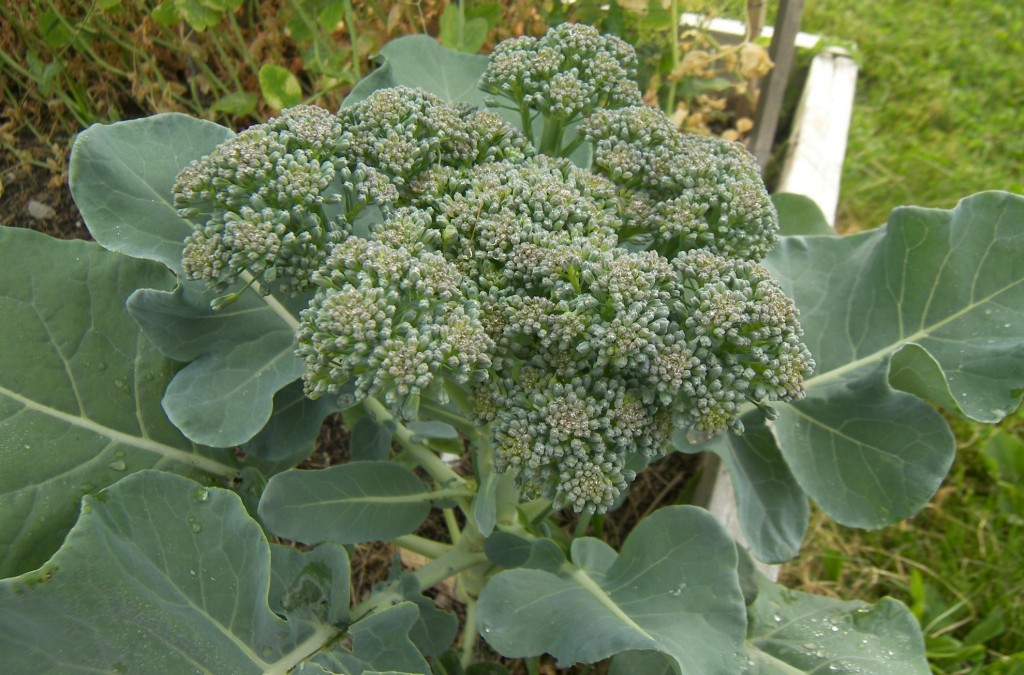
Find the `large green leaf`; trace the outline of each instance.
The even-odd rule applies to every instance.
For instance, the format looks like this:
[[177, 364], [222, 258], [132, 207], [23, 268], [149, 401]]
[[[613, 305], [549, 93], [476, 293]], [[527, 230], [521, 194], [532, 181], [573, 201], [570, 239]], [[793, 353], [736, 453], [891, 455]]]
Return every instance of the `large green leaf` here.
[[257, 524], [249, 518], [235, 493], [203, 486], [181, 477], [149, 471], [137, 473], [83, 501], [82, 516], [57, 554], [41, 569], [0, 583], [0, 656], [10, 672], [189, 672], [251, 673], [284, 672], [333, 638], [339, 630], [331, 626], [287, 622], [276, 615], [267, 602], [271, 560], [268, 542]]
[[308, 457], [314, 450], [325, 417], [337, 411], [336, 401], [329, 397], [312, 400], [305, 396], [302, 382], [296, 381], [277, 392], [273, 402], [273, 414], [260, 433], [242, 446], [247, 460], [260, 467], [265, 473], [270, 474], [292, 467]]
[[416, 606], [411, 603], [402, 603], [373, 614], [354, 625], [350, 631], [353, 647], [351, 652], [340, 648], [318, 654], [310, 662], [322, 668], [324, 673], [336, 673], [342, 675], [361, 675], [375, 673], [394, 673], [398, 675], [430, 675], [430, 668], [408, 635], [417, 621], [418, 613]]
[[0, 336], [0, 497], [0, 575], [6, 576], [35, 568], [55, 551], [74, 522], [81, 496], [112, 484], [134, 470], [153, 468], [225, 478], [237, 473], [231, 453], [196, 447], [168, 422], [159, 401], [176, 367], [153, 348], [124, 311], [125, 298], [139, 286], [166, 287], [173, 281], [164, 266], [111, 253], [90, 242], [55, 240], [28, 229], [0, 229], [0, 313], [5, 319]]
[[[796, 481], [783, 458], [769, 429], [754, 415], [748, 415], [743, 419], [746, 429], [742, 435], [727, 434], [719, 437], [708, 445], [692, 449], [711, 451], [718, 455], [728, 470], [736, 498], [737, 516], [751, 552], [760, 560], [770, 563], [779, 563], [793, 558], [799, 551], [808, 524], [809, 508], [807, 496]], [[676, 444], [682, 449], [687, 450], [684, 442]]]
[[378, 540], [387, 540], [414, 531], [428, 516], [433, 493], [412, 471], [399, 464], [386, 461], [361, 461], [314, 471], [291, 470], [275, 475], [269, 482], [260, 503], [259, 516], [270, 531], [279, 536], [309, 544], [328, 541], [350, 544]]
[[214, 310], [209, 307], [210, 294], [196, 289], [194, 283], [187, 282], [174, 291], [140, 290], [129, 299], [128, 311], [155, 345], [166, 355], [177, 360], [190, 362], [172, 381], [165, 394], [164, 407], [172, 421], [190, 438], [207, 445], [230, 446], [247, 442], [261, 430], [271, 417], [274, 395], [302, 375], [304, 368], [301, 359], [294, 354], [294, 335], [297, 319], [288, 308], [271, 297], [248, 292], [226, 308]]
[[[926, 675], [929, 671], [921, 629], [914, 617], [903, 603], [887, 598], [874, 605], [859, 601], [845, 601], [791, 590], [770, 581], [762, 575], [750, 569], [752, 596], [748, 611], [746, 651], [737, 655], [736, 661], [728, 671], [748, 675], [786, 675], [835, 673], [849, 675]], [[673, 675], [677, 673], [671, 660], [661, 653], [649, 651], [631, 651], [617, 655], [613, 660], [610, 672], [614, 675]]]
[[[485, 100], [488, 96], [478, 88], [477, 84], [489, 61], [485, 56], [460, 53], [446, 48], [427, 35], [412, 35], [393, 40], [383, 47], [376, 58], [382, 66], [356, 84], [343, 103], [343, 107], [362, 101], [378, 89], [397, 86], [404, 86], [420, 88], [438, 96], [444, 101], [456, 103], [466, 103], [485, 109]], [[518, 115], [508, 117], [510, 122], [518, 122]]]
[[[943, 479], [954, 454], [952, 437], [942, 419], [917, 397], [941, 404], [955, 404], [955, 411], [980, 421], [996, 421], [1018, 406], [1024, 382], [1024, 197], [991, 191], [966, 198], [953, 210], [903, 208], [895, 210], [885, 228], [852, 237], [785, 237], [765, 262], [799, 306], [806, 340], [817, 362], [816, 372], [807, 382], [807, 399], [780, 408], [774, 428], [781, 452], [801, 487], [841, 523], [876, 528], [909, 515], [921, 508]], [[910, 393], [892, 390], [893, 384]]]
[[301, 360], [293, 354], [292, 334], [297, 326], [298, 303], [251, 291], [226, 310], [215, 312], [208, 306], [214, 295], [201, 284], [183, 280], [181, 258], [184, 241], [193, 228], [178, 215], [173, 203], [172, 189], [177, 173], [192, 161], [200, 159], [233, 134], [227, 128], [179, 114], [162, 114], [139, 120], [92, 126], [79, 136], [73, 148], [69, 172], [72, 193], [92, 235], [103, 246], [135, 257], [161, 261], [177, 274], [182, 287], [172, 293], [161, 290], [142, 291], [130, 300], [129, 308], [148, 336], [167, 357], [193, 362], [178, 374], [168, 389], [164, 405], [169, 417], [193, 442], [222, 447], [243, 443], [253, 437], [270, 418], [274, 394], [302, 374]]
[[748, 655], [751, 659], [749, 673], [760, 675], [792, 675], [796, 673], [834, 673], [850, 675], [865, 673], [901, 675], [927, 675], [930, 671], [925, 655], [924, 641], [919, 624], [904, 604], [886, 597], [873, 606], [860, 601], [845, 601], [789, 590], [757, 574], [758, 597], [749, 608]]
[[573, 541], [572, 563], [565, 563], [557, 574], [537, 569], [518, 569], [501, 572], [489, 581], [478, 599], [478, 626], [485, 639], [500, 653], [514, 658], [550, 653], [564, 665], [576, 662], [592, 663], [627, 650], [659, 651], [672, 658], [683, 673], [735, 672], [737, 655], [742, 655], [746, 621], [746, 612], [737, 572], [737, 551], [734, 543], [708, 512], [689, 506], [663, 508], [639, 523], [618, 554], [599, 540], [586, 538]]
[[[249, 517], [236, 494], [163, 472], [141, 471], [83, 500], [82, 515], [53, 559], [40, 569], [0, 583], [0, 658], [9, 672], [284, 673], [295, 667], [317, 672], [313, 661], [356, 665], [336, 672], [395, 671], [425, 673], [424, 661], [407, 635], [419, 614], [415, 604], [403, 602], [349, 625], [348, 560], [343, 547], [329, 544], [305, 553], [269, 545], [259, 525]], [[355, 640], [351, 651], [338, 642], [344, 630]]]
[[174, 112], [107, 125], [95, 124], [79, 134], [74, 143], [69, 162], [69, 184], [72, 195], [93, 238], [106, 248], [135, 257], [162, 262], [177, 273], [181, 273], [181, 254], [184, 240], [192, 230], [189, 224], [178, 215], [173, 205], [172, 190], [178, 172], [192, 161], [204, 156], [233, 135], [229, 128]]
[[945, 478], [954, 456], [955, 442], [948, 425], [939, 413], [916, 397], [893, 390], [885, 383], [885, 369], [880, 366], [857, 379], [848, 376], [817, 387], [807, 399], [780, 409], [774, 428], [779, 447], [798, 482], [832, 517], [846, 525], [865, 528], [880, 527], [908, 517], [925, 505]]

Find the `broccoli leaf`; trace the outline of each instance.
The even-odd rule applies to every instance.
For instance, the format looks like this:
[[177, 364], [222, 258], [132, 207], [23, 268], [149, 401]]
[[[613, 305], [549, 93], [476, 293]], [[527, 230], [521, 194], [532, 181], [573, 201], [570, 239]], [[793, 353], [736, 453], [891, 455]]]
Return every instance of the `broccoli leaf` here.
[[302, 374], [302, 361], [292, 353], [292, 334], [297, 324], [298, 305], [250, 291], [227, 310], [215, 312], [208, 305], [213, 296], [202, 284], [184, 281], [181, 264], [184, 241], [193, 228], [178, 215], [171, 192], [178, 172], [191, 161], [201, 158], [234, 134], [223, 126], [177, 114], [162, 114], [139, 120], [90, 127], [77, 138], [69, 165], [71, 190], [92, 235], [102, 246], [134, 257], [160, 261], [176, 273], [182, 286], [177, 291], [144, 290], [132, 297], [128, 307], [147, 335], [168, 358], [193, 362], [176, 376], [163, 403], [168, 416], [190, 440], [223, 448], [248, 441], [268, 422], [275, 393]]
[[246, 458], [266, 473], [271, 474], [294, 466], [308, 457], [314, 451], [321, 426], [325, 418], [337, 410], [336, 401], [329, 398], [312, 400], [305, 396], [302, 382], [296, 381], [277, 392], [274, 397], [272, 417], [258, 434], [242, 446]]
[[573, 563], [563, 564], [557, 574], [537, 569], [518, 569], [501, 572], [487, 583], [478, 603], [478, 625], [483, 636], [499, 653], [512, 658], [550, 653], [565, 666], [577, 661], [591, 663], [624, 651], [659, 651], [671, 657], [683, 672], [734, 672], [737, 655], [742, 656], [747, 616], [737, 574], [736, 546], [710, 514], [692, 506], [665, 507], [639, 523], [618, 554], [597, 539], [578, 539], [572, 544]]
[[[403, 602], [348, 626], [348, 557], [340, 545], [326, 545], [306, 553], [269, 545], [259, 525], [249, 517], [236, 494], [161, 472], [144, 470], [84, 500], [81, 518], [53, 559], [39, 570], [0, 582], [0, 650], [6, 666], [15, 671], [86, 669], [114, 672], [165, 672], [282, 673], [309, 660], [348, 667], [327, 672], [401, 671], [427, 674], [426, 664], [407, 635], [419, 615], [415, 604]], [[354, 638], [351, 652], [336, 642], [345, 629]]]
[[159, 472], [140, 472], [83, 501], [82, 516], [55, 557], [39, 570], [0, 582], [0, 649], [8, 668], [20, 672], [88, 667], [113, 672], [178, 672], [187, 667], [211, 672], [262, 673], [284, 663], [294, 664], [338, 633], [332, 626], [291, 623], [277, 617], [267, 603], [271, 558], [268, 544], [258, 525], [248, 517], [237, 496], [229, 491], [203, 487], [187, 479]]
[[748, 649], [752, 673], [853, 673], [878, 672], [926, 675], [930, 672], [919, 625], [906, 606], [888, 597], [873, 605], [858, 601], [845, 601], [791, 590], [776, 584], [757, 573], [758, 596], [749, 608]]
[[204, 444], [225, 447], [247, 442], [261, 430], [271, 417], [274, 397], [277, 392], [300, 377], [304, 369], [302, 360], [293, 353], [296, 318], [271, 296], [262, 297], [255, 293], [245, 293], [234, 303], [220, 310], [210, 309], [210, 292], [197, 290], [197, 282], [186, 282], [175, 291], [139, 290], [128, 300], [128, 311], [146, 334], [166, 356], [189, 363], [170, 384], [164, 397], [164, 407], [169, 417], [189, 438]]
[[0, 481], [0, 574], [5, 576], [26, 571], [40, 565], [55, 551], [74, 522], [81, 496], [109, 485], [131, 472], [150, 468], [226, 478], [237, 473], [230, 451], [215, 451], [192, 444], [171, 425], [161, 408], [160, 398], [176, 368], [150, 344], [123, 310], [126, 296], [140, 286], [167, 287], [173, 280], [162, 265], [105, 251], [92, 242], [59, 241], [29, 230], [0, 229], [0, 312], [5, 318], [5, 329], [0, 334], [0, 456], [4, 468]]
[[432, 492], [409, 468], [387, 461], [361, 461], [314, 471], [289, 470], [271, 478], [260, 502], [259, 515], [268, 529], [279, 536], [309, 544], [325, 541], [334, 541], [348, 544], [390, 539], [414, 531], [429, 515]]
[[820, 208], [815, 202], [806, 196], [794, 193], [773, 193], [771, 199], [778, 213], [780, 229], [779, 234], [783, 236], [806, 235], [820, 235], [835, 236], [836, 232], [828, 222]]
[[[381, 64], [379, 68], [356, 84], [343, 103], [343, 107], [350, 106], [365, 99], [376, 90], [396, 86], [407, 86], [423, 89], [450, 103], [465, 103], [487, 110], [485, 102], [488, 96], [476, 86], [489, 61], [486, 56], [460, 53], [446, 48], [427, 35], [411, 35], [392, 40], [381, 49], [376, 59]], [[503, 109], [492, 109], [495, 113], [500, 114], [513, 124], [519, 124], [519, 116]]]
[[[809, 506], [806, 494], [799, 486], [788, 467], [769, 429], [752, 414], [743, 418], [746, 429], [743, 435], [726, 434], [715, 439], [712, 443], [695, 449], [711, 451], [718, 455], [728, 470], [736, 505], [736, 513], [747, 544], [758, 559], [770, 563], [779, 563], [793, 558], [799, 551], [808, 524]], [[724, 487], [716, 485], [715, 499], [730, 499], [731, 495], [719, 494]], [[680, 448], [686, 449], [685, 444], [679, 443]]]
[[919, 398], [954, 407], [952, 411], [983, 422], [997, 421], [1018, 406], [1024, 384], [1024, 197], [990, 191], [969, 197], [952, 210], [909, 207], [894, 210], [885, 228], [852, 237], [785, 237], [765, 262], [800, 309], [806, 342], [818, 363], [815, 374], [807, 380], [807, 399], [780, 407], [774, 430], [782, 453], [801, 487], [842, 524], [876, 528], [908, 516], [922, 507], [938, 487], [954, 455], [953, 439], [944, 420]]
[[234, 135], [231, 130], [211, 122], [176, 113], [169, 113], [108, 125], [94, 124], [77, 136], [69, 159], [69, 186], [75, 202], [93, 238], [105, 248], [135, 257], [162, 262], [180, 276], [183, 241], [193, 231], [188, 222], [179, 217], [174, 206], [171, 189], [181, 168], [212, 151], [216, 146]]

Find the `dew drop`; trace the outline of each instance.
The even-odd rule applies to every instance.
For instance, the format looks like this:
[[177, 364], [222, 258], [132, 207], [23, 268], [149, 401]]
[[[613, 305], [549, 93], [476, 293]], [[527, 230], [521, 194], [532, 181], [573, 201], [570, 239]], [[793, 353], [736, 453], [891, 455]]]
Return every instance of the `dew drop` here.
[[126, 462], [122, 459], [118, 459], [111, 462], [107, 465], [109, 469], [116, 471], [122, 471], [126, 470], [127, 466]]
[[197, 502], [204, 502], [208, 501], [209, 497], [209, 491], [205, 488], [200, 488], [194, 492], [194, 497]]
[[189, 573], [191, 576], [195, 576], [196, 575], [196, 571], [194, 569], [190, 569], [189, 572]]
[[202, 530], [202, 526], [199, 522], [195, 521], [190, 521], [190, 528], [194, 533], [198, 533]]
[[775, 613], [772, 618], [775, 623], [780, 623], [784, 620], [783, 619], [782, 615], [778, 613]]
[[106, 370], [107, 368], [107, 364], [103, 362], [98, 362], [96, 366], [96, 370], [101, 372]]
[[116, 378], [114, 381], [115, 386], [122, 389], [127, 386], [127, 381], [123, 378]]
[[705, 432], [694, 427], [690, 427], [685, 434], [686, 441], [692, 445], [701, 445], [709, 440], [709, 435]]
[[273, 650], [269, 647], [264, 647], [261, 651], [263, 657], [268, 657], [272, 656], [273, 652]]

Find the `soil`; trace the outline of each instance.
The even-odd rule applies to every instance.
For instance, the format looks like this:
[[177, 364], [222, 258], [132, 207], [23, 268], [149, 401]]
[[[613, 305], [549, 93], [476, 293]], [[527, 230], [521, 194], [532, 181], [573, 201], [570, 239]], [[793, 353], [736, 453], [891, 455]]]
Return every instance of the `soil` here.
[[[0, 158], [0, 226], [19, 227], [37, 230], [61, 239], [89, 239], [90, 235], [72, 198], [67, 185], [66, 166], [40, 166], [19, 160], [6, 152]], [[32, 143], [25, 143], [25, 157], [42, 156], [50, 149], [31, 147]]]

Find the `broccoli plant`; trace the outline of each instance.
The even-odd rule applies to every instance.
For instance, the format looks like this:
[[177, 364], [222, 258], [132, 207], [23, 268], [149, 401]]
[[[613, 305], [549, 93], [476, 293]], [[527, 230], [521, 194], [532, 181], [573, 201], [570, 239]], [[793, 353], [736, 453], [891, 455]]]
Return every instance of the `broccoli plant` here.
[[[427, 37], [402, 38], [383, 50], [383, 65], [354, 89], [339, 112], [302, 105], [239, 133], [176, 113], [86, 129], [74, 143], [71, 188], [96, 243], [58, 242], [25, 230], [1, 231], [0, 306], [9, 320], [0, 337], [0, 451], [8, 470], [0, 481], [0, 655], [13, 671], [421, 673], [505, 672], [500, 664], [481, 664], [480, 638], [507, 659], [550, 655], [563, 665], [604, 661], [611, 673], [928, 672], [920, 630], [903, 604], [846, 602], [785, 590], [755, 571], [753, 557], [773, 563], [795, 556], [806, 528], [810, 498], [841, 523], [880, 528], [919, 510], [939, 486], [955, 454], [951, 432], [936, 407], [980, 421], [997, 421], [1018, 405], [1022, 390], [1024, 198], [1004, 193], [975, 194], [952, 210], [898, 208], [885, 228], [854, 237], [787, 234], [792, 216], [778, 211], [748, 153], [738, 144], [678, 133], [659, 111], [641, 107], [630, 46], [584, 26], [563, 24], [544, 36], [503, 42], [489, 59], [446, 51]], [[637, 475], [673, 452], [718, 454], [732, 475], [746, 544], [737, 544], [711, 515], [695, 505], [666, 505], [637, 522], [617, 550], [601, 538], [604, 520], [624, 502]], [[420, 556], [423, 565], [401, 566], [364, 598], [350, 595], [352, 546], [380, 540]], [[348, 431], [347, 460], [324, 469], [303, 469], [325, 418], [339, 415]], [[425, 594], [452, 579], [462, 621]]]

